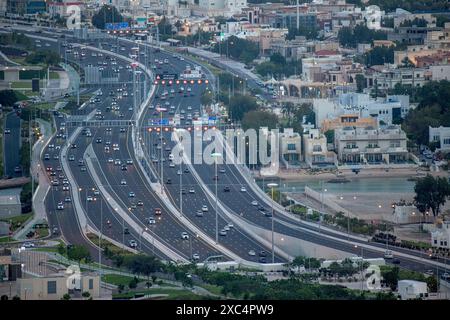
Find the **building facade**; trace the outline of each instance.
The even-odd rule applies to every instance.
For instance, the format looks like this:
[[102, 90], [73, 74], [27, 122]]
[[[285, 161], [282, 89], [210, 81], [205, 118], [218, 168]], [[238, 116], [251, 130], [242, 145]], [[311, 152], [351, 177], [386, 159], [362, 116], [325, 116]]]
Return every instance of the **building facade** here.
[[438, 149], [445, 151], [450, 151], [450, 127], [445, 127], [441, 126], [436, 128], [429, 126], [429, 142], [439, 143]]
[[340, 163], [345, 164], [357, 165], [376, 164], [396, 164], [407, 163], [409, 156], [407, 149], [407, 140], [406, 133], [401, 130], [400, 126], [390, 125], [384, 126], [378, 129], [371, 127], [362, 128], [346, 127], [335, 130], [335, 149]]
[[329, 152], [327, 148], [327, 138], [317, 129], [310, 129], [308, 133], [303, 135], [304, 155], [305, 161], [311, 168], [329, 166], [334, 166], [335, 160], [335, 155], [333, 152]]

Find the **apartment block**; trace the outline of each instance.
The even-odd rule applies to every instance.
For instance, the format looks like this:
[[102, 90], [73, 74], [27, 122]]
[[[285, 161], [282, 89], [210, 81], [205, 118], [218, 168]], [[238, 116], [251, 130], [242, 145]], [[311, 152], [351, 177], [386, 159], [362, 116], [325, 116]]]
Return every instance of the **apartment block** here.
[[329, 152], [327, 148], [327, 139], [324, 134], [320, 133], [319, 129], [310, 129], [309, 132], [303, 135], [304, 154], [305, 162], [312, 168], [331, 166], [334, 166], [335, 160], [335, 155], [333, 152]]
[[335, 149], [337, 153], [338, 159], [341, 164], [359, 165], [374, 164], [399, 164], [406, 163], [409, 157], [407, 149], [407, 140], [406, 133], [401, 130], [400, 126], [392, 125], [384, 126], [378, 129], [371, 127], [362, 128], [346, 127], [339, 129], [335, 131]]
[[450, 127], [445, 127], [441, 126], [435, 128], [430, 126], [429, 129], [429, 142], [432, 142], [439, 143], [439, 149], [445, 151], [450, 151]]

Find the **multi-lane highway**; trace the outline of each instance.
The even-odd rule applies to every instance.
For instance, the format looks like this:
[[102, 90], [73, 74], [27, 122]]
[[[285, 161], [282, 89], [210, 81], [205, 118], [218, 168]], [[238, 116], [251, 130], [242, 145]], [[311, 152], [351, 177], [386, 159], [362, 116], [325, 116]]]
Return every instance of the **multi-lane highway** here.
[[[102, 194], [93, 194], [99, 188], [88, 169], [84, 171], [85, 166], [77, 162], [85, 156], [86, 149], [92, 144], [94, 152], [92, 156], [95, 171], [100, 178], [102, 186], [129, 215], [138, 224], [147, 228], [161, 242], [187, 259], [199, 255], [201, 259], [220, 254], [219, 250], [194, 233], [189, 226], [182, 224], [164, 203], [158, 192], [151, 188], [145, 176], [136, 164], [130, 127], [110, 126], [90, 127], [90, 135], [79, 134], [75, 141], [76, 148], [69, 148], [68, 156], [74, 159], [68, 163], [79, 190], [62, 191], [62, 185], [53, 187], [46, 200], [51, 225], [59, 227], [67, 241], [75, 243], [83, 241], [77, 219], [71, 203], [63, 201], [74, 192], [78, 192], [84, 209], [92, 225], [103, 230], [103, 234], [127, 246], [130, 240], [140, 241], [141, 236], [130, 228]], [[201, 115], [200, 102], [201, 92], [206, 89], [206, 84], [156, 87], [155, 97], [143, 114], [140, 123], [140, 136], [152, 171], [156, 176], [153, 182], [163, 180], [164, 187], [170, 201], [189, 221], [213, 240], [216, 234], [215, 204], [213, 194], [216, 186], [214, 165], [170, 165], [169, 156], [174, 144], [170, 138], [170, 132], [158, 132], [156, 122], [160, 115], [156, 108], [158, 104], [168, 109], [163, 113], [163, 118], [171, 118], [177, 113], [185, 116], [180, 125], [193, 128], [188, 116], [197, 112]], [[244, 259], [265, 262], [271, 262], [258, 256], [259, 251], [271, 249], [252, 235], [250, 230], [241, 230], [224, 211], [259, 227], [270, 230], [273, 217], [275, 232], [357, 255], [361, 254], [364, 245], [364, 257], [381, 257], [384, 245], [369, 243], [359, 238], [343, 234], [289, 217], [286, 213], [276, 209], [274, 216], [269, 215], [271, 202], [254, 190], [254, 186], [243, 178], [242, 170], [232, 164], [218, 165], [218, 199], [222, 207], [218, 211], [218, 230], [223, 231], [218, 243]], [[101, 60], [105, 69], [119, 74], [120, 83], [113, 85], [99, 85], [94, 87], [102, 89], [103, 95], [99, 97], [99, 102], [86, 106], [86, 113], [95, 109], [102, 112], [103, 121], [132, 119], [134, 115], [134, 103], [131, 94], [140, 96], [139, 103], [150, 86], [150, 80], [143, 71], [139, 76], [140, 94], [131, 89], [129, 62], [117, 57], [113, 65], [110, 60], [105, 64], [107, 53], [99, 60], [97, 51], [77, 48], [77, 58], [71, 52], [64, 57], [83, 65], [96, 64]], [[151, 68], [155, 63], [155, 59], [168, 62], [155, 69], [157, 73], [181, 73], [189, 62], [165, 51], [157, 52], [149, 46], [139, 44], [139, 60]], [[434, 263], [425, 259], [420, 260], [421, 253], [410, 250], [396, 248], [401, 265], [410, 269], [423, 270], [435, 268]], [[137, 45], [126, 41], [108, 39], [96, 44], [102, 48], [125, 56]], [[54, 157], [58, 152], [56, 144], [61, 145], [65, 141], [55, 137], [52, 141], [55, 146], [46, 150], [50, 158], [44, 162], [57, 170], [61, 160]], [[139, 249], [164, 257], [150, 242], [144, 240]], [[64, 52], [60, 42], [49, 42], [49, 47]], [[169, 98], [162, 100], [160, 95], [167, 90]], [[113, 99], [116, 104], [121, 110], [112, 111]], [[56, 118], [59, 128], [66, 119]], [[74, 128], [66, 127], [65, 134], [70, 135]], [[64, 210], [57, 210], [59, 202], [64, 202]], [[158, 220], [155, 209], [161, 209], [162, 213]], [[187, 233], [190, 240], [183, 240], [182, 232]], [[277, 254], [276, 261], [284, 261]], [[84, 56], [80, 59], [80, 51], [84, 51]], [[155, 223], [148, 224], [153, 217]], [[91, 244], [91, 251], [97, 250]], [[109, 141], [109, 149], [104, 149]], [[259, 209], [261, 205], [266, 215]], [[191, 92], [186, 94], [188, 86]], [[129, 234], [123, 231], [129, 228]], [[119, 147], [114, 150], [114, 143]], [[227, 186], [230, 191], [225, 192]]]

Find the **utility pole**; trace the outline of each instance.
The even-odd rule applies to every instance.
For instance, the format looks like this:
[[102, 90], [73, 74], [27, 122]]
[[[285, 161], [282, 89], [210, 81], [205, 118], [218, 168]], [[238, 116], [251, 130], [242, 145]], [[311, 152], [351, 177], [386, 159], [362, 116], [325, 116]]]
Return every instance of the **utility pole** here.
[[297, 0], [296, 5], [296, 27], [298, 31], [299, 29], [299, 0]]

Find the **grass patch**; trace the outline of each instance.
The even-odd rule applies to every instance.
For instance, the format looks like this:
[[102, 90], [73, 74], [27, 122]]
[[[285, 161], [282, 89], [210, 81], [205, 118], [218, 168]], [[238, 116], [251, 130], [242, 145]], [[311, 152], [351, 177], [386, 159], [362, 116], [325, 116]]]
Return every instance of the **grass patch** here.
[[12, 82], [11, 84], [11, 88], [14, 89], [31, 89], [32, 87], [32, 83], [30, 82], [18, 81], [16, 82]]
[[[118, 286], [121, 285], [128, 286], [128, 285], [134, 278], [130, 276], [119, 275], [115, 274], [107, 274], [102, 276], [102, 281], [108, 283]], [[144, 280], [140, 279], [138, 280], [142, 280], [142, 281]]]
[[37, 236], [35, 237], [39, 238], [43, 238], [48, 236], [49, 234], [49, 230], [46, 228], [42, 228], [40, 229], [36, 229], [36, 234]]
[[44, 252], [59, 253], [58, 248], [54, 247], [47, 247], [43, 248], [37, 248], [33, 249], [33, 251]]
[[0, 237], [0, 243], [6, 243], [14, 241], [14, 239], [13, 238], [9, 236], [4, 236], [6, 237]]
[[[112, 254], [116, 255], [117, 254], [124, 255], [131, 254], [131, 253], [116, 246], [103, 238], [102, 237], [101, 244], [101, 248], [104, 249], [109, 248], [106, 250], [109, 250]], [[99, 238], [97, 235], [90, 233], [87, 234], [88, 239], [92, 241], [94, 244], [98, 246], [99, 242]]]
[[56, 72], [50, 72], [49, 76], [51, 80], [52, 79], [59, 79], [59, 74]]
[[4, 118], [3, 114], [4, 114], [3, 112], [0, 116], [0, 177], [2, 177], [4, 173], [3, 158], [3, 146], [4, 128]]
[[34, 213], [30, 213], [28, 214], [23, 214], [16, 216], [8, 218], [4, 218], [0, 220], [1, 221], [7, 222], [11, 224], [10, 228], [13, 232], [20, 228], [23, 224], [31, 218], [32, 218], [33, 214]]
[[156, 288], [154, 289], [150, 289], [139, 291], [133, 291], [122, 293], [112, 295], [114, 299], [129, 299], [134, 298], [137, 294], [137, 296], [151, 294], [167, 294], [167, 296], [160, 299], [169, 300], [184, 299], [189, 300], [202, 299], [203, 296], [196, 295], [190, 291], [186, 290], [182, 290], [164, 289]]
[[220, 286], [204, 283], [206, 284], [198, 285], [198, 286], [203, 288], [214, 294], [218, 295], [222, 295], [222, 286]]

